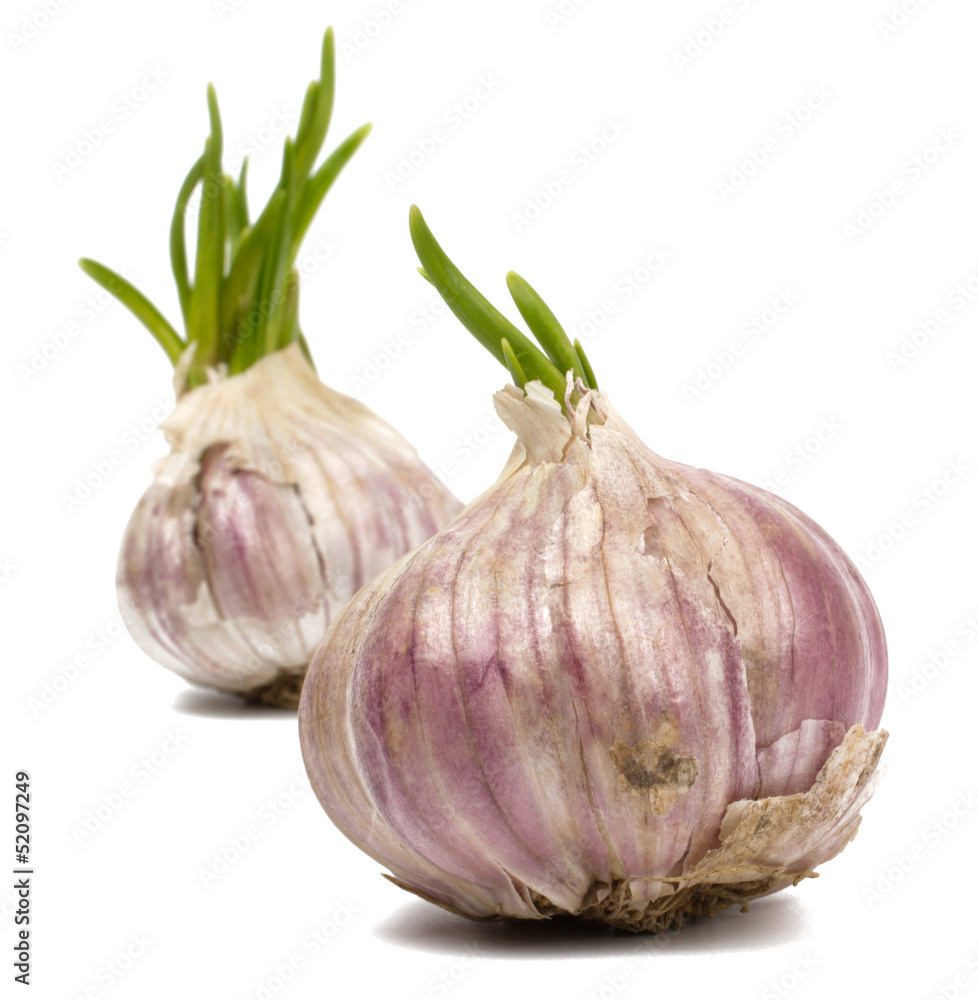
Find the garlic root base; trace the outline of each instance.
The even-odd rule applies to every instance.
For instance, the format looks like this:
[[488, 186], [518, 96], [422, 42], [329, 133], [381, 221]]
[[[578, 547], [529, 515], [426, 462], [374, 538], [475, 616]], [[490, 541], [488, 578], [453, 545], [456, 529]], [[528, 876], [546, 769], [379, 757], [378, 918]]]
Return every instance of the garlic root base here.
[[[687, 887], [651, 902], [642, 910], [635, 909], [630, 888], [630, 881], [616, 881], [603, 901], [584, 908], [574, 915], [583, 920], [603, 923], [632, 932], [659, 933], [678, 930], [691, 919], [714, 916], [722, 910], [739, 904], [742, 912], [748, 912], [750, 901], [784, 887], [785, 873], [776, 869], [764, 877], [753, 880], [733, 883], [717, 882], [699, 884]], [[547, 916], [572, 915], [533, 893], [534, 904]], [[805, 878], [818, 878], [818, 873], [807, 871], [788, 879], [795, 886]]]
[[280, 672], [271, 682], [241, 693], [247, 700], [284, 709], [297, 710], [306, 669], [304, 667], [292, 672]]

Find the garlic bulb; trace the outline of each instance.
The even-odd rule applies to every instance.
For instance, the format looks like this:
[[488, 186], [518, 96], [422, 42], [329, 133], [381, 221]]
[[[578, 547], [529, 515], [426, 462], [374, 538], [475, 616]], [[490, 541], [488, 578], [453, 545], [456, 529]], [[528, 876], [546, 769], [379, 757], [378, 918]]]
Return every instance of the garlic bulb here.
[[313, 373], [296, 344], [263, 358], [243, 373], [188, 392], [161, 427], [171, 450], [155, 467], [154, 481], [132, 514], [121, 548], [117, 584], [131, 634], [147, 654], [189, 680], [277, 704], [295, 707], [304, 670], [330, 619], [363, 584], [451, 520], [461, 505], [438, 481], [403, 437], [360, 402], [326, 387]]
[[[299, 272], [294, 264], [304, 236], [322, 200], [370, 130], [359, 127], [314, 169], [331, 120], [335, 80], [335, 42], [330, 28], [323, 38], [319, 76], [307, 89], [295, 137], [286, 139], [279, 182], [257, 219], [251, 220], [246, 195], [247, 160], [237, 180], [221, 172], [223, 131], [214, 88], [207, 88], [210, 134], [178, 193], [170, 234], [170, 257], [187, 335], [182, 336], [141, 292], [106, 266], [83, 258], [81, 268], [131, 310], [160, 344], [175, 367], [176, 409], [162, 427], [171, 449], [131, 519], [121, 548], [117, 584], [125, 620], [138, 644], [157, 661], [192, 681], [294, 709], [308, 659], [331, 616], [365, 581], [448, 522], [461, 507], [400, 435], [363, 405], [324, 386], [315, 376], [299, 320]], [[200, 189], [194, 268], [188, 268], [184, 222], [193, 193]]]
[[[651, 451], [596, 388], [590, 366], [529, 286], [511, 274], [510, 289], [549, 357], [545, 357], [472, 289], [443, 254], [415, 210], [411, 225], [425, 273], [457, 314], [508, 365], [523, 389], [508, 387], [495, 396], [497, 412], [519, 439], [500, 479], [444, 529], [367, 585], [335, 620], [310, 665], [300, 706], [300, 737], [310, 780], [329, 816], [354, 843], [391, 870], [395, 883], [466, 917], [540, 919], [564, 912], [634, 930], [661, 931], [798, 882], [840, 851], [855, 834], [887, 734], [878, 731], [886, 684], [886, 645], [877, 609], [857, 569], [826, 533], [787, 501], [734, 479], [669, 461]], [[557, 362], [574, 351], [561, 406], [553, 396]]]

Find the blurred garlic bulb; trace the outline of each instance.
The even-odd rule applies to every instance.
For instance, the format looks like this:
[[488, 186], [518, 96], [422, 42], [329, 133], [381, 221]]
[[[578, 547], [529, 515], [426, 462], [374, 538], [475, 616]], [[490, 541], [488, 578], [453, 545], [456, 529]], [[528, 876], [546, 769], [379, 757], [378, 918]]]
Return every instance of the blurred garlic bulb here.
[[148, 655], [189, 680], [294, 708], [306, 666], [330, 619], [363, 584], [451, 520], [461, 505], [431, 473], [408, 442], [362, 403], [322, 385], [295, 345], [260, 359], [243, 374], [190, 391], [162, 426], [171, 452], [156, 465], [153, 482], [132, 515], [121, 547], [117, 583], [131, 634]]
[[[162, 427], [171, 448], [129, 522], [120, 556], [117, 584], [125, 619], [134, 638], [151, 657], [192, 681], [293, 708], [309, 658], [330, 617], [371, 577], [448, 522], [461, 506], [399, 434], [362, 404], [324, 386], [316, 377], [299, 323], [299, 276], [295, 263], [302, 240], [326, 193], [369, 132], [369, 125], [356, 130], [314, 169], [328, 129], [333, 106], [335, 50], [332, 30], [327, 30], [322, 45], [320, 77], [308, 87], [295, 138], [286, 138], [279, 184], [255, 221], [250, 218], [245, 189], [247, 161], [236, 180], [222, 172], [222, 128], [214, 88], [207, 89], [210, 135], [179, 191], [171, 227], [169, 251], [187, 335], [183, 338], [143, 294], [106, 266], [83, 258], [81, 268], [128, 307], [163, 347], [174, 366], [178, 406]], [[184, 223], [193, 193], [200, 188], [194, 276], [188, 269]]]
[[547, 356], [478, 294], [446, 258], [415, 210], [411, 227], [425, 273], [463, 322], [509, 367], [517, 384], [495, 395], [496, 410], [518, 440], [500, 479], [443, 530], [368, 584], [334, 620], [310, 666], [300, 706], [300, 737], [310, 780], [329, 816], [354, 843], [391, 870], [395, 883], [466, 917], [542, 919], [563, 912], [633, 930], [660, 931], [791, 885], [837, 854], [854, 837], [887, 734], [878, 731], [888, 671], [884, 634], [875, 604], [853, 563], [821, 528], [786, 501], [740, 481], [663, 459], [647, 447], [598, 390], [588, 361], [526, 282], [510, 274], [510, 290]]

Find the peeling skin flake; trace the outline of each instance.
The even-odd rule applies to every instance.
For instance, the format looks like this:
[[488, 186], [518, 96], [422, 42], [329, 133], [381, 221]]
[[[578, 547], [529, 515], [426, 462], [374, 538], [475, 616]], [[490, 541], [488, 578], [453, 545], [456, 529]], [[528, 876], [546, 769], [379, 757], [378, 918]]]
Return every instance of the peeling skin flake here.
[[877, 765], [888, 736], [885, 730], [867, 734], [856, 724], [833, 752], [810, 789], [803, 793], [734, 802], [728, 807], [720, 829], [721, 844], [679, 877], [659, 880], [662, 891], [660, 906], [629, 909], [625, 888], [618, 889], [617, 921], [632, 929], [660, 931], [680, 926], [689, 915], [711, 915], [718, 910], [739, 903], [745, 911], [749, 900], [817, 875], [812, 869], [836, 856], [855, 836], [860, 822], [859, 812], [872, 795], [878, 779]]
[[582, 391], [592, 422], [579, 407], [569, 418], [546, 390], [530, 382], [524, 394], [510, 386], [496, 396], [497, 411], [519, 438], [501, 478], [442, 531], [365, 587], [335, 619], [310, 666], [300, 705], [300, 737], [312, 785], [331, 818], [348, 837], [392, 872], [397, 884], [468, 917], [540, 919], [565, 912], [635, 930], [660, 931], [791, 885], [837, 854], [854, 835], [887, 734], [876, 730], [882, 713], [887, 666], [882, 624], [866, 585], [836, 542], [795, 507], [753, 486], [661, 458], [646, 447], [598, 391]]
[[874, 792], [878, 778], [877, 766], [888, 736], [885, 730], [867, 733], [857, 724], [850, 729], [841, 745], [835, 748], [809, 791], [751, 801], [738, 801], [728, 806], [720, 831], [721, 847], [707, 855], [688, 875], [690, 882], [746, 865], [754, 865], [758, 871], [783, 868], [786, 879], [805, 874], [811, 867], [830, 859], [840, 852], [855, 835], [859, 824], [859, 811]]

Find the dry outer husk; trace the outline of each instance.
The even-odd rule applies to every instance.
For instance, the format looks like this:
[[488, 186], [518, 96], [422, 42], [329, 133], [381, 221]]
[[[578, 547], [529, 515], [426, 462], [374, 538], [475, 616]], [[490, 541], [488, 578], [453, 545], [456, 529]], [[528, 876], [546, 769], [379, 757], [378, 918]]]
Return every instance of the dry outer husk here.
[[885, 696], [887, 662], [882, 623], [868, 588], [840, 546], [816, 523], [781, 498], [724, 475], [675, 463], [651, 452], [598, 391], [582, 390], [562, 408], [547, 389], [534, 382], [496, 394], [497, 412], [518, 438], [502, 477], [448, 527], [368, 584], [336, 618], [311, 664], [300, 703], [300, 739], [312, 786], [337, 827], [391, 872], [398, 885], [473, 919], [541, 919], [563, 913], [639, 931], [660, 931], [794, 884], [841, 851], [855, 833], [886, 735], [878, 729]]

